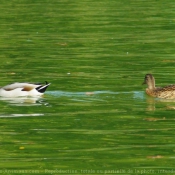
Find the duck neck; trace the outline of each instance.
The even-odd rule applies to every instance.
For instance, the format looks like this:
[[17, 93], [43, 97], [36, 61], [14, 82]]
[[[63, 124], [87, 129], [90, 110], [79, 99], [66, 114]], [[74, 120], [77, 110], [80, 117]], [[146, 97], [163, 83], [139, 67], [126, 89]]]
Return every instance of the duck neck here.
[[155, 88], [155, 79], [153, 78], [151, 82], [148, 84], [148, 88], [152, 90], [156, 89]]

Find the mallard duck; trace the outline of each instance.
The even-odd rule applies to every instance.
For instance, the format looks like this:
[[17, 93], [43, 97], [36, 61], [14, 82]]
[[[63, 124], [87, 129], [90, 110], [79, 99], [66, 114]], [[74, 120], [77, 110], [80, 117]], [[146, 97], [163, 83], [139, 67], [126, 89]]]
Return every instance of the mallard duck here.
[[147, 84], [148, 86], [148, 88], [146, 88], [146, 92], [149, 96], [161, 98], [168, 99], [175, 99], [175, 85], [170, 85], [163, 87], [155, 87], [155, 80], [152, 74], [146, 74], [145, 77], [143, 84]]
[[50, 84], [50, 83], [45, 82], [47, 83], [43, 85], [40, 83], [23, 83], [15, 82], [17, 83], [13, 83], [0, 88], [0, 96], [5, 97], [12, 97], [33, 96], [39, 96], [43, 95], [47, 88]]

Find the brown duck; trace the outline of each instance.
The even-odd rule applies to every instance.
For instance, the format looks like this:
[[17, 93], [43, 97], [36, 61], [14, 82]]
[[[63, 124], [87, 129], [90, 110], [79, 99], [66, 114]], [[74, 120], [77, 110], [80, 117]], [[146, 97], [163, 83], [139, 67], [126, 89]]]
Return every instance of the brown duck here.
[[170, 99], [175, 99], [175, 85], [170, 85], [163, 87], [155, 87], [155, 80], [152, 74], [146, 74], [145, 77], [143, 84], [147, 84], [148, 88], [146, 88], [146, 93], [150, 96], [159, 98]]

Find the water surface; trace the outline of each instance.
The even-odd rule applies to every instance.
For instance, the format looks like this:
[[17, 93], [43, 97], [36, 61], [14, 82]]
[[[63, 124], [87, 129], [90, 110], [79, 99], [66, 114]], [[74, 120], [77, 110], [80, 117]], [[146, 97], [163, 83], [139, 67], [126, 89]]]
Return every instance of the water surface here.
[[2, 86], [15, 81], [41, 82], [48, 81], [51, 85], [43, 98], [0, 98], [0, 133], [0, 156], [0, 173], [11, 174], [21, 174], [23, 169], [27, 171], [22, 174], [142, 174], [173, 174], [174, 162], [175, 155], [174, 150], [175, 143], [174, 134], [175, 123], [174, 116], [175, 102], [151, 98], [146, 96], [144, 92], [145, 86], [141, 85], [146, 73], [152, 73], [156, 79], [156, 83], [160, 86], [174, 83], [174, 42], [175, 34], [174, 11], [175, 3], [169, 0], [165, 1], [131, 1], [127, 0], [109, 1], [105, 0], [99, 1], [86, 0], [82, 1], [57, 1], [53, 0], [41, 2], [37, 1], [2, 1], [0, 9], [1, 32], [0, 41], [1, 52], [0, 56], [1, 64], [1, 79], [0, 83]]

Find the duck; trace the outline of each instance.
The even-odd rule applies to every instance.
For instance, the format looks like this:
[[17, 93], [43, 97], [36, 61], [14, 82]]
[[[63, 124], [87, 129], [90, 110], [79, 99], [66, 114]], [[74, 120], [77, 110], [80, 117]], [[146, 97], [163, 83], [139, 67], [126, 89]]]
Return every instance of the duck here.
[[164, 99], [175, 99], [175, 85], [173, 84], [163, 87], [155, 87], [155, 79], [152, 74], [146, 74], [144, 80], [143, 84], [147, 84], [148, 87], [146, 89], [146, 94], [150, 96]]
[[29, 83], [23, 82], [25, 83], [16, 82], [5, 86], [0, 88], [0, 96], [3, 97], [12, 97], [10, 98], [17, 97], [23, 97], [32, 96], [30, 97], [38, 96], [42, 96], [48, 87], [49, 87], [50, 83], [49, 84], [46, 80], [45, 84], [39, 83]]

